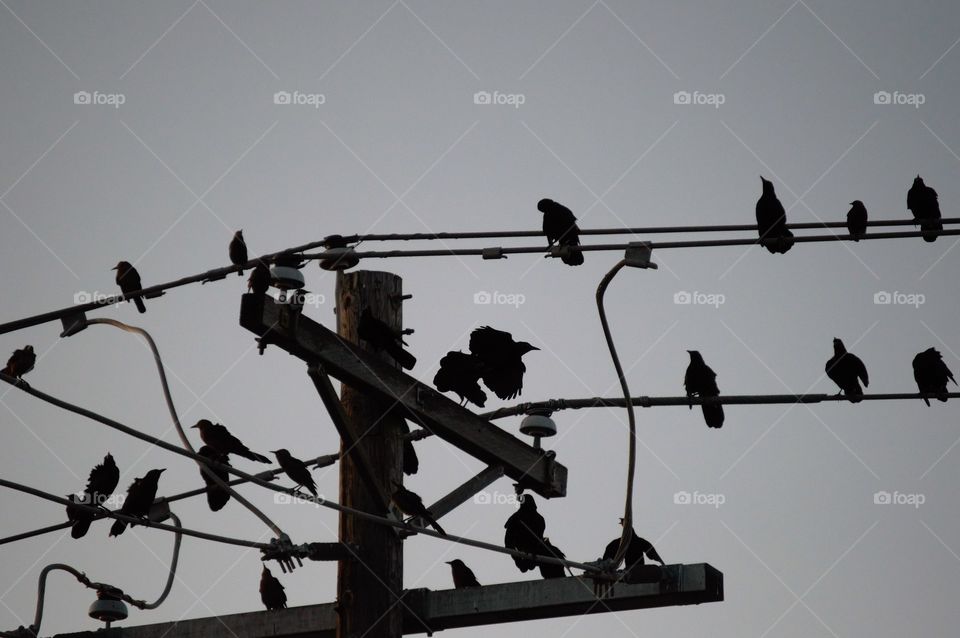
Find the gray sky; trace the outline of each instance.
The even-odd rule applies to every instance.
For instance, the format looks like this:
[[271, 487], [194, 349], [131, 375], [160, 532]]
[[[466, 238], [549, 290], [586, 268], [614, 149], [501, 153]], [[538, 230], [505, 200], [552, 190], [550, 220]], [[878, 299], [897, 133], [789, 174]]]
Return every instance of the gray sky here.
[[[224, 265], [230, 235], [242, 227], [252, 252], [270, 252], [335, 233], [532, 229], [541, 224], [535, 203], [546, 195], [571, 207], [583, 227], [752, 223], [761, 174], [773, 180], [791, 221], [841, 220], [853, 199], [863, 199], [873, 219], [906, 218], [905, 194], [917, 172], [939, 192], [944, 216], [957, 215], [960, 131], [957, 117], [960, 17], [955, 3], [857, 2], [426, 2], [20, 2], [1, 0], [0, 10], [0, 215], [2, 321], [68, 305], [78, 292], [114, 292], [112, 265], [127, 258], [149, 285]], [[728, 407], [725, 428], [708, 432], [698, 411], [676, 408], [640, 409], [635, 526], [669, 562], [709, 562], [725, 574], [725, 603], [499, 626], [501, 636], [656, 635], [778, 636], [951, 635], [960, 616], [954, 593], [960, 585], [956, 404], [914, 402]], [[945, 236], [932, 245], [919, 239], [799, 245], [782, 257], [755, 247], [658, 251], [659, 271], [624, 271], [608, 291], [608, 313], [634, 395], [678, 395], [690, 348], [701, 350], [726, 394], [836, 391], [821, 372], [837, 336], [866, 362], [874, 392], [912, 391], [912, 356], [932, 345], [960, 372], [956, 240]], [[470, 329], [489, 323], [543, 348], [528, 355], [523, 400], [617, 394], [616, 380], [595, 314], [594, 287], [620, 255], [589, 253], [580, 269], [532, 255], [490, 263], [473, 258], [401, 259], [364, 264], [400, 274], [413, 298], [403, 306], [420, 379], [430, 382], [445, 351], [466, 347]], [[304, 458], [336, 451], [338, 438], [300, 362], [273, 348], [258, 357], [252, 335], [236, 323], [243, 280], [235, 277], [151, 300], [143, 317], [129, 304], [100, 313], [146, 327], [160, 344], [183, 422], [221, 420], [258, 452], [284, 445]], [[3, 476], [63, 495], [81, 487], [91, 466], [111, 450], [123, 472], [122, 488], [152, 467], [167, 467], [160, 490], [168, 495], [200, 485], [195, 465], [16, 392], [0, 391]], [[51, 324], [3, 336], [4, 352], [31, 342], [43, 357], [28, 380], [37, 387], [174, 442], [152, 360], [136, 337], [99, 325], [63, 342]], [[546, 444], [570, 470], [569, 497], [540, 503], [550, 538], [574, 560], [592, 560], [618, 532], [626, 465], [626, 413], [598, 410], [557, 414], [560, 435]], [[155, 598], [163, 585], [172, 537], [140, 527], [112, 540], [102, 522], [79, 542], [60, 532], [0, 548], [0, 629], [31, 622], [41, 566], [63, 560], [140, 598]], [[168, 602], [155, 612], [132, 612], [128, 625], [258, 609], [259, 554], [186, 538], [179, 575]], [[524, 579], [508, 558], [419, 536], [406, 542], [406, 587], [449, 588], [446, 560], [461, 556], [484, 584]], [[438, 439], [418, 443], [422, 470], [407, 483], [431, 502], [481, 467]], [[43, 634], [97, 628], [85, 611], [93, 597], [65, 576], [51, 577]], [[201, 497], [174, 506], [188, 527], [265, 541], [267, 528], [235, 503], [212, 515]], [[271, 494], [245, 488], [298, 542], [335, 540], [336, 514], [306, 506], [274, 505]], [[468, 504], [442, 520], [451, 532], [499, 543], [511, 506]], [[336, 569], [332, 564], [310, 564], [282, 578], [292, 606], [332, 601]], [[4, 490], [2, 535], [62, 521], [63, 508]], [[304, 271], [309, 289], [327, 297], [307, 313], [332, 328], [333, 277], [310, 264]], [[473, 303], [480, 291], [523, 294], [522, 306]], [[675, 293], [723, 294], [721, 306], [674, 304]], [[874, 504], [878, 491], [923, 496], [922, 506]], [[680, 491], [724, 497], [722, 506], [675, 504]], [[874, 304], [881, 291], [921, 296], [923, 304]], [[337, 494], [337, 468], [315, 472], [321, 493]], [[521, 105], [473, 103], [478, 91], [493, 93]], [[675, 104], [678, 90], [705, 104]], [[489, 491], [508, 495], [511, 482], [501, 479]], [[275, 104], [279, 90], [304, 104]], [[878, 90], [904, 104], [875, 104]], [[74, 103], [78, 91], [103, 104]], [[517, 433], [518, 418], [500, 424]]]

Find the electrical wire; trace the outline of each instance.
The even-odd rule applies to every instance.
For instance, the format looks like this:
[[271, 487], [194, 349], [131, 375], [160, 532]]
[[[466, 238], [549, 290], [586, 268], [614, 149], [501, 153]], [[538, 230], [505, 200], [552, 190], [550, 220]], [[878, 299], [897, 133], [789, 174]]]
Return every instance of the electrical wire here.
[[260, 549], [271, 549], [269, 544], [222, 536], [181, 527], [172, 526], [122, 514], [83, 504], [73, 502], [69, 500], [32, 487], [4, 479], [0, 479], [0, 486], [35, 496], [56, 503], [92, 513], [98, 513], [103, 516], [133, 524], [185, 535], [216, 542]]
[[[426, 233], [360, 234], [339, 237], [343, 242], [350, 243], [365, 241], [400, 241], [445, 240], [543, 237], [543, 230], [528, 230], [526, 231], [477, 231]], [[758, 227], [754, 224], [732, 224], [726, 225], [674, 226], [663, 226], [628, 228], [608, 228], [580, 229], [579, 236], [597, 235], [635, 235], [720, 232], [758, 232]], [[787, 223], [786, 227], [793, 230], [836, 228], [847, 228], [845, 220], [836, 222], [817, 222]], [[916, 225], [916, 219], [893, 219], [891, 220], [872, 220], [867, 222], [867, 227], [882, 227]], [[960, 223], [960, 218], [944, 218], [940, 221], [946, 225]]]
[[604, 295], [609, 285], [618, 272], [627, 265], [627, 259], [622, 259], [604, 276], [598, 286], [596, 293], [596, 301], [600, 320], [604, 335], [618, 378], [623, 393], [629, 422], [628, 464], [622, 535], [616, 552], [612, 560], [613, 569], [617, 568], [624, 559], [629, 545], [633, 537], [632, 506], [636, 459], [636, 421], [627, 381], [619, 359], [606, 316], [604, 305]]
[[[38, 596], [34, 622], [27, 630], [34, 636], [39, 635], [43, 614], [47, 576], [53, 571], [60, 570], [71, 574], [85, 587], [99, 591], [110, 589], [120, 590], [106, 583], [93, 582], [82, 572], [68, 565], [60, 563], [46, 565], [41, 571], [38, 583]], [[125, 593], [119, 594], [121, 599], [140, 609], [151, 610], [158, 608], [164, 601], [171, 590], [177, 567], [182, 537], [182, 533], [178, 532], [175, 537], [172, 557], [165, 586], [157, 600], [151, 603], [136, 599]], [[182, 528], [181, 521], [173, 512], [169, 512], [169, 516], [174, 522], [175, 528]], [[17, 635], [13, 632], [8, 633], [4, 632], [0, 635]], [[23, 631], [22, 627], [17, 631]]]
[[[2, 538], [0, 538], [0, 546], [13, 542], [30, 538], [67, 528], [73, 526], [71, 521], [64, 522]], [[315, 469], [330, 466], [339, 460], [339, 454], [331, 454], [304, 461], [306, 465], [314, 467]], [[171, 503], [204, 494], [208, 491], [206, 487], [202, 487], [162, 498], [162, 502]], [[283, 469], [277, 468], [259, 473], [255, 476], [268, 481], [283, 473]], [[247, 478], [234, 478], [228, 484], [232, 486], [247, 483]], [[94, 515], [94, 521], [103, 518], [102, 514]]]
[[[817, 394], [726, 395], [715, 397], [696, 397], [676, 396], [654, 397], [646, 396], [632, 397], [631, 402], [634, 406], [643, 408], [708, 404], [740, 405], [809, 404], [828, 402], [848, 402], [849, 398], [841, 394]], [[598, 408], [622, 408], [627, 405], [623, 397], [594, 397], [588, 398], [566, 399], [562, 398], [542, 401], [521, 403], [478, 414], [479, 417], [489, 420], [494, 420], [512, 416], [524, 415], [538, 411], [547, 411], [554, 412], [564, 410]], [[918, 393], [861, 394], [857, 400], [870, 401], [913, 400], [921, 400], [926, 396]], [[413, 439], [425, 438], [432, 435], [429, 431], [418, 430], [410, 435]], [[947, 398], [960, 398], [960, 392], [947, 393]], [[925, 395], [931, 399], [937, 395]]]
[[[207, 462], [211, 467], [232, 473], [268, 490], [285, 494], [300, 500], [369, 520], [376, 523], [441, 539], [523, 558], [572, 567], [593, 573], [604, 573], [593, 565], [547, 556], [541, 556], [515, 550], [485, 542], [449, 534], [444, 535], [429, 529], [418, 528], [397, 520], [359, 510], [322, 498], [304, 494], [293, 489], [280, 487], [230, 466]], [[93, 412], [48, 395], [1, 372], [0, 379], [42, 400], [86, 417], [172, 452], [196, 460], [204, 458]], [[240, 540], [192, 530], [183, 529], [184, 534], [209, 540], [263, 549], [272, 549], [271, 545]], [[74, 504], [66, 499], [0, 478], [0, 485], [24, 492], [65, 505]], [[159, 523], [153, 523], [75, 503], [76, 507], [99, 512], [105, 516], [168, 531], [176, 531], [176, 529]]]
[[[94, 324], [108, 325], [143, 337], [152, 351], [159, 375], [166, 404], [174, 425], [185, 448], [190, 452], [197, 454], [186, 435], [181, 424], [170, 393], [165, 371], [159, 351], [154, 340], [146, 330], [112, 319], [96, 318], [86, 321], [88, 325]], [[233, 489], [204, 462], [196, 460], [201, 472], [250, 511], [269, 527], [278, 538], [286, 538], [285, 533], [268, 517], [259, 509]]]

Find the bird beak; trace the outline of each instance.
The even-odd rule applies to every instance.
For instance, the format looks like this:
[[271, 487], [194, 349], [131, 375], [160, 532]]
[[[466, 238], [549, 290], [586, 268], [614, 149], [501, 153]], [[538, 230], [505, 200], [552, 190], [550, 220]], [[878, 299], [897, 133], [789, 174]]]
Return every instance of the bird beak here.
[[119, 268], [116, 266], [114, 267], [112, 267], [111, 270], [116, 270]]
[[452, 564], [452, 561], [445, 561], [446, 564]]
[[161, 473], [162, 473], [167, 470], [166, 469], [166, 468], [162, 468], [158, 471]]

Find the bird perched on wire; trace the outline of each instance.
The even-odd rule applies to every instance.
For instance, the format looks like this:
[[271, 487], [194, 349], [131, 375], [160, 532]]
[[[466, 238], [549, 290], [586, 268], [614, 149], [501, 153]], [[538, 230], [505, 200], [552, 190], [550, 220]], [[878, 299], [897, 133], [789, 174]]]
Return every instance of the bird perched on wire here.
[[269, 569], [263, 565], [259, 589], [262, 601], [266, 609], [271, 611], [276, 610], [287, 608], [287, 599], [284, 587], [277, 578], [273, 576]]
[[777, 253], [784, 254], [794, 245], [794, 237], [791, 231], [786, 227], [786, 212], [776, 195], [773, 184], [761, 176], [762, 186], [762, 194], [756, 204], [756, 217], [760, 242], [772, 255]]
[[402, 513], [412, 517], [420, 517], [427, 521], [439, 534], [446, 535], [446, 533], [434, 518], [423, 502], [422, 498], [414, 492], [404, 487], [398, 481], [392, 481], [396, 488], [391, 497], [391, 500], [397, 509]]
[[[71, 502], [96, 507], [103, 507], [115, 490], [119, 481], [120, 475], [119, 470], [112, 455], [108, 453], [100, 464], [96, 465], [89, 474], [87, 485], [82, 494], [72, 494], [68, 496]], [[74, 539], [83, 537], [87, 532], [95, 514], [84, 509], [68, 506], [66, 508], [68, 519], [72, 524], [71, 535]]]
[[462, 589], [468, 587], [479, 587], [480, 585], [471, 569], [460, 559], [445, 562], [450, 566], [455, 589]]
[[487, 396], [480, 387], [479, 380], [483, 373], [484, 366], [480, 359], [472, 355], [458, 351], [449, 351], [440, 361], [440, 367], [435, 376], [433, 382], [437, 389], [442, 392], [452, 391], [458, 395], [462, 405], [469, 401], [480, 407], [484, 407]]
[[392, 328], [382, 321], [374, 317], [369, 308], [365, 308], [361, 314], [358, 326], [358, 336], [376, 351], [385, 351], [399, 364], [405, 369], [412, 369], [416, 363], [416, 357], [403, 348], [406, 343], [402, 338], [401, 332]]
[[956, 385], [956, 381], [953, 374], [944, 362], [940, 352], [931, 347], [915, 356], [912, 363], [915, 381], [926, 405], [930, 405], [928, 396], [932, 395], [942, 402], [946, 402], [948, 398], [947, 384], [950, 380]]
[[260, 295], [266, 294], [271, 284], [271, 277], [269, 267], [262, 261], [258, 260], [248, 279], [248, 291]]
[[[541, 577], [545, 579], [560, 578], [566, 577], [565, 566], [559, 564], [543, 562], [539, 562], [538, 565]], [[536, 553], [540, 555], [561, 559], [567, 558], [562, 551], [550, 542], [549, 538], [545, 537], [541, 539], [541, 547]]]
[[15, 350], [10, 357], [3, 371], [4, 374], [22, 380], [22, 376], [33, 370], [36, 360], [36, 356], [32, 345], [27, 345], [22, 348]]
[[934, 242], [939, 235], [937, 231], [943, 230], [937, 192], [932, 187], [926, 186], [922, 178], [918, 174], [908, 192], [907, 201], [907, 206], [920, 226], [922, 231], [932, 231], [928, 234], [924, 234], [923, 239], [927, 242]]
[[[580, 245], [579, 238], [580, 230], [576, 223], [576, 218], [570, 209], [550, 199], [540, 199], [537, 205], [538, 210], [542, 212], [542, 230], [548, 241], [548, 247], [552, 247], [556, 243], [562, 247]], [[585, 261], [581, 250], [571, 250], [565, 254], [562, 254], [561, 259], [565, 264], [572, 266], [582, 265]]]
[[864, 387], [869, 387], [869, 381], [867, 369], [861, 359], [855, 355], [847, 351], [842, 341], [838, 338], [833, 338], [833, 345], [834, 355], [826, 362], [825, 369], [827, 376], [839, 386], [841, 391], [853, 403], [862, 401], [863, 389], [860, 384], [862, 382]]
[[[236, 231], [228, 247], [229, 257], [232, 264], [239, 267], [244, 265], [248, 260], [248, 254], [242, 230]], [[242, 277], [244, 272], [240, 269], [237, 274]]]
[[469, 350], [482, 364], [482, 381], [499, 398], [505, 400], [514, 398], [522, 393], [523, 377], [526, 368], [522, 360], [523, 354], [540, 349], [527, 342], [516, 342], [510, 333], [486, 326], [475, 329], [470, 335]]
[[[631, 528], [631, 535], [629, 544], [624, 558], [625, 564], [625, 569], [628, 571], [637, 565], [645, 565], [644, 557], [664, 565], [664, 561], [650, 542], [636, 534], [635, 530]], [[611, 560], [615, 557], [622, 539], [618, 537], [609, 542], [603, 554], [603, 560]], [[623, 526], [624, 519], [620, 517], [620, 525]]]
[[[719, 391], [716, 381], [716, 374], [705, 362], [699, 351], [689, 350], [690, 362], [685, 374], [684, 383], [687, 397], [698, 396], [702, 398], [719, 396]], [[718, 403], [703, 403], [701, 407], [706, 424], [713, 429], [722, 427], [725, 417], [722, 404]]]
[[[112, 269], [117, 271], [115, 282], [120, 286], [123, 295], [127, 295], [142, 291], [142, 285], [139, 273], [130, 262], [121, 261]], [[137, 297], [132, 300], [140, 313], [145, 313], [146, 309], [142, 297]]]
[[868, 218], [868, 212], [861, 200], [856, 200], [851, 203], [851, 208], [847, 214], [846, 221], [848, 232], [854, 241], [859, 241], [866, 234]]
[[[217, 512], [226, 505], [231, 496], [230, 492], [222, 487], [201, 470], [200, 474], [206, 485], [206, 494], [208, 505], [211, 511]], [[230, 467], [228, 455], [219, 452], [207, 444], [199, 449], [197, 453], [213, 462]], [[226, 483], [231, 479], [228, 470], [211, 467], [208, 464], [207, 468], [211, 471], [222, 481]]]
[[206, 419], [200, 419], [192, 428], [198, 429], [203, 442], [221, 454], [234, 454], [255, 461], [263, 463], [269, 463], [269, 458], [253, 452], [245, 445], [228, 431], [226, 427], [220, 424], [214, 424]]
[[288, 450], [282, 448], [271, 452], [277, 457], [279, 466], [290, 479], [296, 484], [295, 489], [304, 487], [316, 497], [318, 494], [314, 480], [306, 464], [301, 460], [291, 455]]
[[[538, 555], [543, 548], [543, 540], [545, 529], [545, 520], [539, 513], [532, 495], [522, 493], [520, 505], [517, 511], [508, 518], [504, 526], [505, 530], [504, 544], [507, 548]], [[522, 573], [538, 568], [538, 562], [528, 558], [513, 556], [513, 560]]]
[[[166, 469], [152, 469], [144, 476], [136, 479], [129, 487], [124, 501], [118, 513], [133, 517], [146, 518], [155, 499], [158, 488], [158, 482], [161, 474]], [[115, 520], [109, 532], [110, 537], [121, 535], [126, 528], [127, 522], [120, 520]]]

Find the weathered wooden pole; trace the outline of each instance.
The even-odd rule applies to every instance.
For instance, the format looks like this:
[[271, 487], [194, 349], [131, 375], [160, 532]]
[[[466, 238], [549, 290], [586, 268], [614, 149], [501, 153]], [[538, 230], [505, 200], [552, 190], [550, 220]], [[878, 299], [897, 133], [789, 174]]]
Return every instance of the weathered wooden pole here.
[[[404, 605], [398, 601], [402, 591], [403, 562], [401, 538], [394, 529], [342, 513], [340, 517], [339, 539], [359, 547], [359, 557], [338, 564], [338, 638], [401, 638], [403, 631]], [[341, 402], [363, 455], [350, 455], [347, 442], [342, 442], [340, 472], [340, 502], [350, 507], [382, 515], [383, 496], [393, 492], [393, 481], [402, 482], [402, 432], [406, 431], [401, 417], [389, 413], [391, 405], [385, 400], [343, 384], [341, 391]], [[359, 271], [337, 274], [336, 295], [337, 332], [343, 339], [366, 346], [358, 339], [358, 328], [361, 312], [369, 308], [374, 317], [399, 330], [402, 326], [402, 278], [386, 272]], [[381, 496], [373, 494], [358, 465], [361, 457], [369, 462], [368, 472], [381, 487]], [[382, 355], [384, 360], [394, 364], [388, 355]]]

